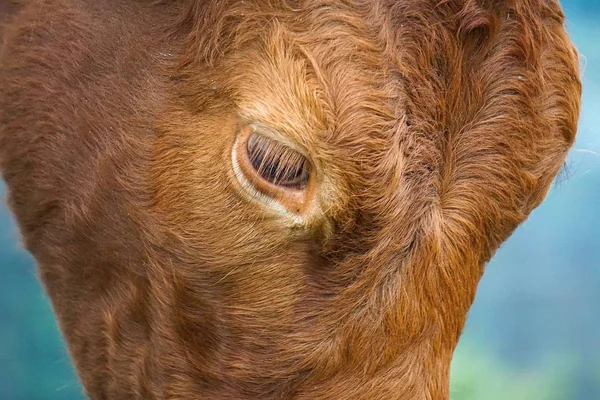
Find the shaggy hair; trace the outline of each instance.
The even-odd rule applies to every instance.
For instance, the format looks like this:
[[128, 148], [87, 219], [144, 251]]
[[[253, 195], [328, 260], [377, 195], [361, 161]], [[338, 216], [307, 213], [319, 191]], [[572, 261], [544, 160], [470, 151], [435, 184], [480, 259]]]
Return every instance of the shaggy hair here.
[[[1, 3], [4, 23], [0, 53], [0, 168], [26, 247], [34, 256], [86, 393], [93, 399], [448, 399], [449, 363], [485, 265], [497, 248], [544, 198], [575, 138], [581, 91], [577, 55], [563, 28], [564, 17], [556, 0], [204, 0], [143, 1], [25, 0]], [[242, 195], [232, 174], [230, 153], [239, 129], [253, 122], [269, 126], [306, 149], [319, 175], [314, 210], [303, 219], [277, 213]]]

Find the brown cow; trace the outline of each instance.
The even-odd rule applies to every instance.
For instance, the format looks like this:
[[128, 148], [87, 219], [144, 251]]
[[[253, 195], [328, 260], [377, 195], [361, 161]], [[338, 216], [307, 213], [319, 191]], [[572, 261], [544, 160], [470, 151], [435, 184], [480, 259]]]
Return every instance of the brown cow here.
[[577, 54], [563, 29], [564, 17], [556, 0], [163, 0], [31, 0], [16, 4], [5, 25], [0, 61], [0, 167], [9, 190], [8, 199], [21, 230], [26, 248], [34, 255], [87, 395], [95, 399], [447, 399], [450, 360], [485, 265], [498, 247], [543, 199], [575, 138], [580, 96]]

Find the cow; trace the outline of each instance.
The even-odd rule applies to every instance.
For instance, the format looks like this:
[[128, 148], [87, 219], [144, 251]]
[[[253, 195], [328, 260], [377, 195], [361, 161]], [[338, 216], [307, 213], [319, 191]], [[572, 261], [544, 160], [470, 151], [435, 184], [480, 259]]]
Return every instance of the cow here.
[[0, 169], [25, 248], [33, 255], [85, 392], [92, 399], [364, 399], [447, 400], [450, 362], [486, 263], [497, 249], [543, 200], [575, 140], [581, 93], [577, 53], [565, 32], [563, 14], [557, 0], [14, 0], [2, 3], [0, 65]]

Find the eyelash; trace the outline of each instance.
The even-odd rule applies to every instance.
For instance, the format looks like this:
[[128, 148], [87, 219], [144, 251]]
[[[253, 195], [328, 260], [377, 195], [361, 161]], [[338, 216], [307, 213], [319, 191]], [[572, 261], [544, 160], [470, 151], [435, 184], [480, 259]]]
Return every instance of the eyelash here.
[[283, 144], [260, 134], [252, 133], [248, 138], [245, 146], [249, 161], [256, 172], [266, 181], [273, 185], [288, 189], [301, 190], [307, 186], [310, 174], [310, 165], [307, 159], [303, 155]]

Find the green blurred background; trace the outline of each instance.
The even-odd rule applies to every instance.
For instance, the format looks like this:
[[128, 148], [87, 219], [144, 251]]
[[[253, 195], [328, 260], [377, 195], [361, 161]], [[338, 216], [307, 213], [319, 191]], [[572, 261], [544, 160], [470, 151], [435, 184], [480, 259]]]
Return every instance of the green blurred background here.
[[[452, 400], [600, 400], [600, 26], [600, 0], [563, 0], [570, 33], [582, 55], [584, 97], [578, 140], [570, 155], [568, 172], [555, 184], [546, 201], [498, 252], [488, 266], [455, 356], [452, 368]], [[18, 235], [13, 221], [2, 202], [0, 206], [0, 400], [84, 399], [82, 392], [55, 323], [48, 300], [37, 280], [32, 258], [20, 249]], [[4, 198], [4, 187], [0, 181], [0, 197]]]

